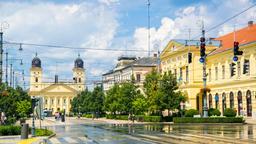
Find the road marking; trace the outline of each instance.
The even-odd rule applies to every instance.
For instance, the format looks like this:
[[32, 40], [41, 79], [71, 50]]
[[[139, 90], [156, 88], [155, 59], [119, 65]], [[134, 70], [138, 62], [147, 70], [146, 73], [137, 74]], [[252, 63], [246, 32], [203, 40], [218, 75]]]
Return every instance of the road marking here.
[[77, 138], [84, 142], [89, 141], [90, 141], [88, 138], [84, 137], [79, 137]]
[[63, 137], [63, 139], [69, 143], [80, 143], [70, 137]]
[[56, 138], [52, 138], [48, 140], [53, 144], [61, 144], [61, 142]]

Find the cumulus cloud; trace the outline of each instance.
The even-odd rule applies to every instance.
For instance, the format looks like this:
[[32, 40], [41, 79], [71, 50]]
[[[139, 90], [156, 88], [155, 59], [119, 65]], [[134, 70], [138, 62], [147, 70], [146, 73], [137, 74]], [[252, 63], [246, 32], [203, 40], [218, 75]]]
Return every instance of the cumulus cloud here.
[[[150, 40], [150, 44], [151, 50], [155, 50], [160, 49], [161, 51], [165, 47], [169, 40], [174, 39], [185, 39], [194, 38], [200, 35], [202, 25], [202, 21], [204, 21], [204, 25], [206, 30], [218, 24], [227, 18], [232, 16], [242, 10], [241, 8], [246, 8], [252, 5], [252, 0], [237, 0], [235, 4], [233, 0], [220, 1], [222, 0], [211, 0], [212, 5], [200, 5], [188, 6], [184, 8], [178, 9], [175, 13], [175, 17], [173, 18], [167, 17], [163, 17], [161, 21], [161, 25], [158, 27], [151, 27], [150, 30], [151, 39]], [[255, 18], [256, 9], [252, 9], [244, 14], [229, 22], [217, 28], [206, 34], [209, 37], [216, 37], [227, 33], [233, 31], [234, 24], [236, 24], [236, 29], [246, 26], [248, 21]], [[140, 27], [135, 30], [133, 37], [134, 41], [133, 42], [133, 47], [144, 50], [148, 50], [148, 29], [145, 27]], [[233, 6], [237, 4], [237, 7]], [[145, 52], [143, 56], [146, 56]], [[190, 33], [188, 32], [190, 28]]]

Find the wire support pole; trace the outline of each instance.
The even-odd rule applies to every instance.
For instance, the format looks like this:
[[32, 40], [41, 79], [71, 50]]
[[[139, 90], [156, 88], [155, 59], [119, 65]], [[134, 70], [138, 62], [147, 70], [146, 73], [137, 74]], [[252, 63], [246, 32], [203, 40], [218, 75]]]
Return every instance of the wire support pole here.
[[[206, 67], [206, 59], [207, 55], [204, 56], [203, 69], [203, 117], [208, 117], [208, 111], [207, 100], [207, 96], [206, 92], [207, 82], [206, 84], [207, 80]], [[202, 26], [202, 37], [205, 38], [205, 36], [204, 23]]]
[[2, 77], [3, 73], [3, 69], [2, 71], [3, 65], [2, 67], [3, 63], [3, 33], [1, 30], [0, 35], [0, 83], [2, 83], [2, 81], [3, 75]]
[[148, 4], [147, 2], [148, 8], [148, 12], [147, 10], [148, 14], [148, 57], [150, 57], [150, 41], [151, 37], [150, 34], [151, 36], [150, 31], [150, 0], [148, 0]]

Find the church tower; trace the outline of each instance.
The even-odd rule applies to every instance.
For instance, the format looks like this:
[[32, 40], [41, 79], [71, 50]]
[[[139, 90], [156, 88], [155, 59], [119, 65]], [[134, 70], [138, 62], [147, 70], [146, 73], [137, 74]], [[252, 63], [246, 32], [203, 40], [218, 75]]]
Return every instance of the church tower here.
[[81, 91], [85, 89], [85, 74], [84, 63], [82, 59], [81, 59], [79, 54], [77, 59], [76, 59], [74, 63], [73, 74], [73, 81], [77, 86], [76, 85], [77, 90]]
[[32, 66], [30, 70], [30, 91], [39, 91], [41, 90], [42, 76], [41, 60], [37, 57], [37, 53], [36, 55], [33, 59], [32, 62]]

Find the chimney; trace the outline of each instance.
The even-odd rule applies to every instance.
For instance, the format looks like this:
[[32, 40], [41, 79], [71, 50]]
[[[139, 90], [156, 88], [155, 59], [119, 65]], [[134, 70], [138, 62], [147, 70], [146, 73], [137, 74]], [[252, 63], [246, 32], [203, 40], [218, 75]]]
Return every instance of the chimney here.
[[55, 83], [58, 83], [58, 75], [55, 75]]
[[155, 52], [153, 56], [156, 57], [157, 57], [157, 54]]
[[254, 26], [253, 25], [253, 21], [248, 21], [248, 27]]

